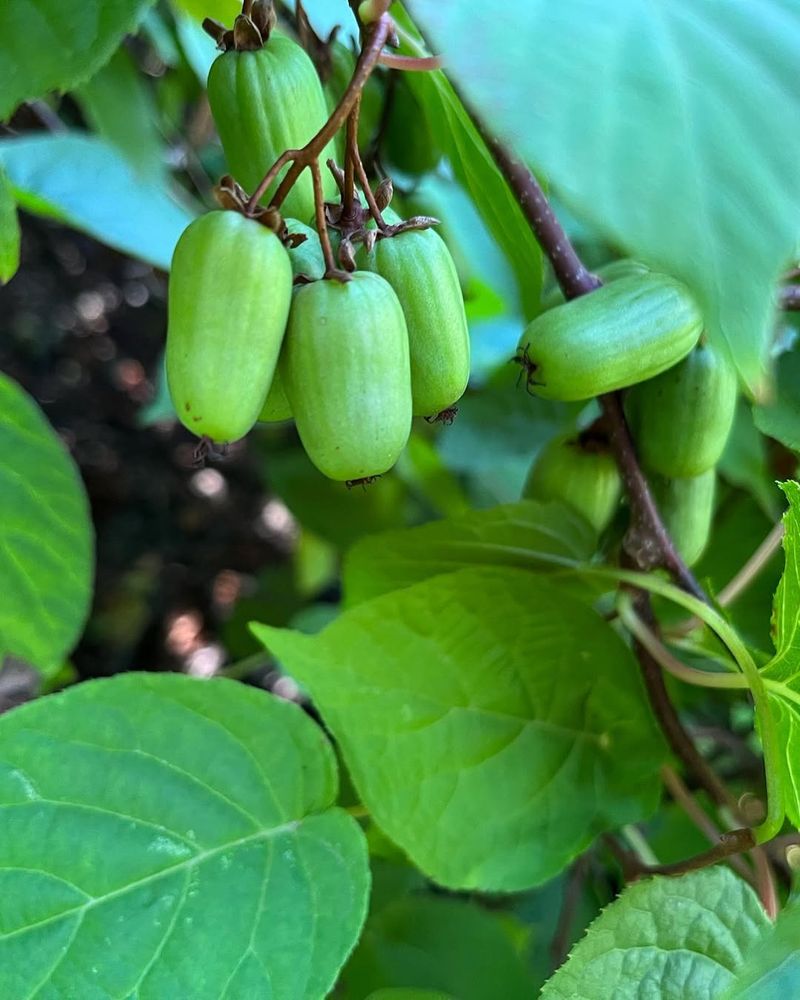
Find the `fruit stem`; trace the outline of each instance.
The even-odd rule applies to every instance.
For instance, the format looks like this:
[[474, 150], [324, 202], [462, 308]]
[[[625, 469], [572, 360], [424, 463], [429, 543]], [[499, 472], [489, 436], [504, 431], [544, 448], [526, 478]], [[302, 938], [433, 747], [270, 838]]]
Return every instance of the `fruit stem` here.
[[388, 231], [388, 227], [383, 217], [370, 185], [368, 177], [356, 142], [349, 152], [361, 187], [363, 191], [371, 214], [379, 230], [384, 233]]
[[344, 273], [337, 270], [325, 215], [324, 194], [319, 160], [315, 158], [310, 162], [310, 168], [312, 173], [315, 205], [315, 221], [322, 248], [326, 269], [325, 277], [334, 277], [340, 280], [349, 280], [349, 275], [342, 277]]
[[302, 149], [285, 151], [269, 170], [249, 199], [247, 211], [252, 213], [285, 164], [292, 163], [270, 203], [272, 207], [279, 208], [303, 170], [319, 157], [325, 147], [345, 123], [371, 74], [378, 62], [383, 48], [394, 29], [394, 23], [385, 12], [374, 24], [365, 28], [365, 42], [349, 84], [340, 101], [323, 127]]
[[427, 56], [421, 57], [405, 56], [393, 53], [382, 53], [380, 57], [380, 64], [385, 67], [408, 72], [427, 72], [441, 69], [443, 65], [442, 56]]
[[353, 149], [358, 150], [358, 129], [360, 113], [361, 96], [360, 93], [347, 120], [345, 155], [345, 165], [344, 188], [342, 198], [342, 220], [352, 220], [355, 198], [355, 161], [352, 154]]

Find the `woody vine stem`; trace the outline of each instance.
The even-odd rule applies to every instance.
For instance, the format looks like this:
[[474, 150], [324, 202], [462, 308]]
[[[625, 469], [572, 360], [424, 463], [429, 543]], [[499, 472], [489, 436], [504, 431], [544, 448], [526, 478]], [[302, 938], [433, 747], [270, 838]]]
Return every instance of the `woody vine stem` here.
[[[625, 563], [637, 570], [666, 569], [682, 590], [708, 604], [708, 598], [678, 554], [659, 514], [636, 454], [634, 443], [626, 421], [619, 393], [610, 393], [599, 399], [610, 433], [611, 443], [630, 503], [631, 521], [623, 546]], [[515, 195], [540, 246], [548, 258], [565, 297], [570, 299], [594, 292], [602, 282], [585, 267], [555, 215], [534, 175], [499, 142], [473, 112], [473, 117], [499, 168]], [[667, 691], [661, 666], [644, 643], [634, 636], [634, 643], [648, 695], [657, 718], [671, 748], [719, 808], [730, 815], [739, 816], [737, 804], [724, 784], [700, 753], [682, 723]], [[679, 874], [709, 865], [744, 850], [752, 850], [756, 858], [758, 888], [766, 906], [773, 897], [772, 876], [761, 848], [756, 847], [753, 830], [743, 827], [723, 834], [709, 851], [670, 866], [637, 866], [637, 873]], [[633, 587], [633, 605], [639, 618], [653, 630], [656, 626], [648, 593]]]

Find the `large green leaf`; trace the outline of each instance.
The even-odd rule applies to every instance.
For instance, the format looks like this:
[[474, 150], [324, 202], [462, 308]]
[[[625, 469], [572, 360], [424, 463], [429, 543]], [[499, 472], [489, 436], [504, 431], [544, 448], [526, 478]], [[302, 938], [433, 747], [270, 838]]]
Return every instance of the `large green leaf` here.
[[438, 577], [356, 606], [314, 638], [262, 625], [253, 630], [290, 673], [306, 686], [338, 741], [357, 790], [379, 826], [428, 876], [449, 887], [515, 891], [537, 884], [557, 873], [603, 829], [645, 817], [655, 806], [659, 783], [653, 779], [666, 753], [647, 706], [632, 653], [611, 627], [590, 609], [560, 592], [545, 578], [521, 570], [476, 568]]
[[21, 236], [14, 195], [5, 172], [0, 164], [0, 285], [8, 282], [15, 274], [19, 265]]
[[785, 803], [788, 816], [796, 827], [800, 827], [800, 484], [789, 480], [781, 485], [789, 501], [789, 507], [784, 516], [785, 535], [783, 544], [785, 555], [785, 569], [775, 596], [773, 615], [773, 631], [777, 653], [762, 671], [768, 686], [772, 711], [777, 724], [783, 749]]
[[800, 452], [800, 400], [797, 389], [800, 384], [800, 350], [794, 349], [783, 354], [778, 360], [775, 396], [770, 401], [755, 407], [754, 412], [755, 424], [762, 433], [779, 441], [786, 447], [796, 452]]
[[780, 915], [773, 931], [749, 953], [746, 960], [737, 973], [735, 985], [724, 994], [724, 1000], [789, 1000], [800, 995], [800, 906], [795, 899]]
[[729, 347], [746, 382], [755, 389], [763, 379], [775, 280], [796, 247], [800, 178], [800, 98], [796, 71], [800, 58], [800, 8], [795, 0], [761, 2], [677, 0], [491, 0], [477, 5], [448, 0], [412, 0], [412, 12], [447, 56], [449, 70], [490, 125], [551, 179], [564, 199], [613, 243], [686, 281], [702, 302], [711, 336]]
[[[522, 501], [517, 503], [464, 514], [418, 527], [364, 538], [349, 551], [345, 566], [345, 591], [348, 604], [353, 605], [440, 574], [475, 565], [514, 566], [569, 576], [569, 568], [591, 557], [597, 545], [597, 535], [581, 517], [558, 502]], [[586, 584], [576, 579], [573, 584], [584, 589]]]
[[14, 654], [47, 673], [59, 668], [81, 632], [90, 602], [93, 571], [93, 540], [87, 498], [77, 470], [62, 443], [32, 399], [13, 381], [0, 375], [0, 520], [3, 543], [0, 547], [0, 663], [6, 654]]
[[118, 148], [139, 174], [157, 180], [163, 176], [166, 165], [164, 142], [159, 133], [157, 112], [152, 95], [129, 52], [123, 47], [118, 50], [107, 65], [75, 91], [75, 95], [89, 124], [110, 143]]
[[231, 681], [198, 681], [175, 675], [126, 674], [110, 680], [85, 683], [62, 695], [48, 697], [0, 718], [0, 888], [0, 993], [4, 998], [49, 997], [214, 1000], [272, 997], [284, 1000], [316, 1000], [326, 994], [358, 936], [365, 915], [369, 879], [364, 838], [354, 820], [332, 805], [338, 789], [334, 756], [322, 731], [295, 706]]
[[34, 213], [51, 217], [84, 231], [115, 248], [165, 269], [169, 268], [175, 243], [195, 215], [174, 198], [165, 186], [138, 177], [120, 153], [101, 139], [80, 133], [69, 133], [0, 141], [0, 161], [6, 168], [20, 206]]
[[727, 868], [720, 866], [676, 878], [655, 878], [633, 884], [595, 920], [564, 966], [558, 970], [542, 991], [542, 1000], [638, 1000], [647, 996], [664, 1000], [717, 1000], [734, 980], [734, 973], [741, 965], [745, 954], [769, 931], [770, 923], [753, 890]]
[[50, 90], [67, 90], [87, 79], [108, 60], [126, 33], [132, 31], [153, 0], [15, 0], [0, 5], [0, 119], [6, 119], [21, 101], [40, 97]]
[[421, 988], [442, 990], [461, 1000], [530, 1000], [534, 994], [533, 981], [502, 920], [474, 903], [424, 894], [417, 894], [394, 900], [370, 917], [359, 945], [342, 974], [340, 988], [345, 1000], [359, 1000], [381, 986], [391, 985], [397, 988]]
[[[542, 281], [542, 256], [525, 216], [495, 164], [492, 156], [454, 89], [442, 71], [407, 74], [407, 80], [423, 109], [433, 133], [451, 164], [455, 176], [472, 198], [487, 226], [514, 269], [523, 311], [529, 318], [538, 313]], [[412, 36], [418, 36], [412, 23], [400, 4], [393, 4], [392, 13]], [[474, 48], [474, 35], [469, 44]]]

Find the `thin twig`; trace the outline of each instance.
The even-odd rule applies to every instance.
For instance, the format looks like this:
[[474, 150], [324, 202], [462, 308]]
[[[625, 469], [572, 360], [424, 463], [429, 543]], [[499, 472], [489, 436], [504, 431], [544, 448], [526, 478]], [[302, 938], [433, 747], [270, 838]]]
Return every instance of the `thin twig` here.
[[[640, 663], [643, 678], [650, 702], [660, 726], [671, 748], [687, 769], [706, 790], [716, 805], [737, 810], [737, 802], [699, 751], [682, 724], [666, 688], [660, 664], [640, 640], [634, 636], [634, 648]], [[649, 599], [644, 593], [637, 591], [633, 595], [633, 608], [638, 618], [652, 631], [655, 621]]]
[[572, 933], [584, 886], [589, 871], [591, 855], [587, 853], [581, 856], [572, 864], [565, 884], [557, 923], [550, 947], [551, 968], [554, 970], [559, 968], [567, 958], [572, 938]]
[[780, 547], [784, 536], [784, 527], [783, 522], [778, 522], [747, 562], [731, 580], [720, 592], [718, 596], [718, 603], [723, 606], [729, 606], [752, 583]]
[[625, 416], [619, 392], [600, 396], [600, 403], [608, 423], [610, 441], [630, 503], [631, 513], [630, 524], [623, 543], [624, 548], [638, 569], [648, 570], [663, 566], [681, 588], [708, 604], [707, 596], [679, 555], [664, 525], [637, 457], [634, 444]]
[[344, 188], [342, 199], [342, 218], [348, 220], [352, 218], [355, 199], [355, 172], [354, 162], [351, 152], [353, 148], [358, 148], [358, 131], [361, 99], [359, 95], [347, 120], [345, 156], [345, 165]]
[[753, 831], [748, 828], [742, 828], [721, 834], [718, 842], [711, 848], [694, 856], [675, 863], [655, 866], [650, 866], [647, 873], [675, 876], [704, 868], [752, 849], [755, 845]]
[[[720, 592], [717, 599], [719, 606], [728, 607], [750, 586], [780, 548], [784, 534], [784, 523], [780, 522], [775, 525], [746, 562]], [[684, 636], [702, 624], [699, 619], [693, 616], [683, 620], [670, 627], [669, 634], [676, 636]]]
[[441, 56], [431, 56], [419, 57], [405, 56], [392, 53], [382, 53], [379, 60], [380, 65], [397, 70], [424, 72], [442, 69], [443, 63]]
[[[722, 833], [719, 828], [698, 803], [675, 770], [667, 765], [661, 767], [661, 777], [671, 796], [705, 837], [714, 845], [719, 839]], [[751, 884], [755, 886], [755, 880], [753, 872], [745, 863], [743, 859], [737, 856], [732, 856], [729, 863], [733, 869]]]
[[773, 870], [768, 854], [763, 846], [754, 849], [751, 853], [756, 869], [756, 888], [765, 911], [771, 920], [776, 921], [780, 908]]
[[618, 611], [620, 619], [628, 630], [666, 672], [687, 683], [703, 687], [727, 689], [748, 689], [748, 679], [739, 672], [718, 672], [703, 670], [687, 666], [666, 647], [658, 636], [636, 613], [629, 598], [619, 601]]
[[358, 180], [364, 194], [371, 214], [380, 231], [384, 231], [388, 228], [373, 194], [366, 171], [361, 158], [357, 145], [350, 151]]
[[311, 160], [310, 168], [312, 173], [315, 205], [315, 216], [316, 226], [321, 244], [326, 267], [326, 275], [332, 275], [336, 270], [336, 264], [325, 217], [324, 196], [321, 172], [318, 159]]

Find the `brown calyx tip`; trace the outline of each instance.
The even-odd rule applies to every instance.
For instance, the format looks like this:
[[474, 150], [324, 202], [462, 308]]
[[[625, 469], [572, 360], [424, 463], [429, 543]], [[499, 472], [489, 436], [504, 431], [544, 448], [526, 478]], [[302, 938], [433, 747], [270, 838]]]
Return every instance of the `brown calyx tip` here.
[[345, 483], [348, 490], [360, 485], [364, 490], [368, 486], [373, 484], [381, 478], [380, 474], [348, 480]]
[[[249, 197], [243, 187], [230, 175], [224, 175], [213, 189], [214, 197], [222, 209], [236, 211], [271, 230], [286, 244], [285, 235], [289, 240], [294, 239], [286, 233], [285, 223], [279, 210], [271, 207], [258, 205], [253, 209], [249, 210]], [[306, 238], [298, 235], [298, 242], [302, 242]]]
[[205, 18], [202, 24], [204, 30], [215, 40], [217, 47], [223, 51], [255, 51], [260, 49], [266, 44], [277, 21], [273, 0], [244, 0], [241, 13], [236, 18], [232, 29], [228, 29], [220, 22], [212, 18]]

